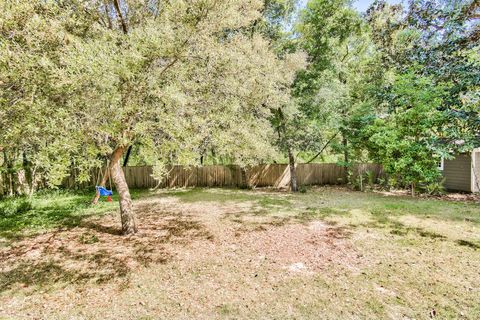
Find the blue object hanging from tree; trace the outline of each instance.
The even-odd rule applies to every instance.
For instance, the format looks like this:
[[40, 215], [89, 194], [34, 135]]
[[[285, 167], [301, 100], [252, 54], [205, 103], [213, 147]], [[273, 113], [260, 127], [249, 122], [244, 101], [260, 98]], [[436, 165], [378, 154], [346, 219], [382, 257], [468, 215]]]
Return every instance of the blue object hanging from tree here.
[[[96, 186], [96, 191], [99, 196], [106, 196], [108, 202], [112, 202], [112, 198], [110, 197], [114, 194], [113, 193], [111, 185], [110, 175], [108, 175], [108, 177], [110, 185], [110, 190], [106, 189], [106, 187], [102, 186]], [[108, 174], [108, 161], [107, 164], [105, 174]], [[98, 184], [98, 180], [97, 178], [97, 182]], [[99, 177], [100, 179], [100, 176]]]
[[113, 195], [113, 191], [112, 190], [108, 190], [104, 187], [100, 186], [96, 186], [97, 193], [98, 191], [101, 197], [102, 196], [111, 196]]

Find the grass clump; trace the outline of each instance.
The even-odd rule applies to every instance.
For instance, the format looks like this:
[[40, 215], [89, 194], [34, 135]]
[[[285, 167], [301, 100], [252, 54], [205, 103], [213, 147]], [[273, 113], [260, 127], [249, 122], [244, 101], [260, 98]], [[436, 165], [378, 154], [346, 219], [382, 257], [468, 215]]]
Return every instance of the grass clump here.
[[258, 199], [258, 204], [262, 207], [268, 209], [273, 208], [284, 207], [288, 208], [292, 206], [292, 205], [289, 200], [281, 198], [275, 197], [264, 197], [259, 200]]
[[329, 217], [342, 216], [346, 216], [350, 215], [349, 211], [344, 209], [337, 208], [323, 207], [307, 207], [305, 211], [301, 212], [298, 216], [299, 219], [302, 220], [308, 221], [318, 219], [324, 219]]
[[88, 233], [89, 232], [82, 234], [80, 237], [80, 242], [84, 244], [93, 244], [99, 242], [99, 241], [98, 237], [94, 234]]

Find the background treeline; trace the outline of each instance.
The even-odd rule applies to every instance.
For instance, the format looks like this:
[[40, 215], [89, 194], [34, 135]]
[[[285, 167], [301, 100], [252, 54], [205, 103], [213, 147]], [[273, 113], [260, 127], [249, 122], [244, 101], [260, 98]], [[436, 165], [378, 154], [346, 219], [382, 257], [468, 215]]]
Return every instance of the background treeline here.
[[[160, 0], [28, 1], [4, 0], [0, 5], [0, 195], [30, 194], [41, 188], [56, 187], [73, 172], [80, 183], [90, 178], [90, 169], [106, 167], [118, 189], [128, 190], [120, 171], [121, 165], [154, 165], [154, 177], [162, 177], [169, 165], [289, 163], [292, 177], [291, 188], [296, 191], [295, 163], [334, 162], [351, 169], [356, 163], [375, 162], [383, 165], [390, 185], [430, 191], [441, 187], [437, 161], [477, 146], [480, 127], [480, 51], [479, 2], [472, 0], [411, 0], [400, 5], [391, 5], [384, 1], [375, 1], [365, 13], [358, 13], [347, 0], [310, 0], [304, 8], [295, 0], [234, 1], [228, 0], [164, 1]], [[104, 184], [109, 175], [104, 173], [97, 183]]]

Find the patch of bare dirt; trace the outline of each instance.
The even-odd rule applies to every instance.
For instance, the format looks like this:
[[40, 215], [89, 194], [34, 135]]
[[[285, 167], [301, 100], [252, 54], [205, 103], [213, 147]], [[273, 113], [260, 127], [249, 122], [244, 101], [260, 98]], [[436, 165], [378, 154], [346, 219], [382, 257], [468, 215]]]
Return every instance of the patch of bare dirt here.
[[456, 201], [465, 202], [480, 202], [480, 194], [464, 193], [447, 193], [447, 194], [440, 196], [435, 197], [444, 200]]
[[[432, 199], [436, 199], [449, 201], [462, 202], [480, 202], [480, 194], [452, 192], [450, 192], [440, 195], [419, 194], [417, 198]], [[380, 194], [387, 196], [411, 196], [410, 191], [404, 190], [394, 190], [386, 191], [382, 190], [380, 191], [374, 191]]]
[[340, 264], [348, 268], [355, 269], [356, 259], [356, 254], [348, 238], [349, 232], [343, 228], [330, 226], [319, 221], [315, 221], [308, 225], [298, 224], [287, 224], [279, 227], [271, 226], [267, 226], [264, 230], [242, 234], [237, 238], [237, 242], [240, 247], [247, 247], [280, 267], [288, 270], [311, 271], [317, 272], [332, 264]]
[[112, 215], [88, 220], [78, 227], [48, 233], [25, 239], [11, 246], [0, 249], [0, 293], [9, 290], [21, 290], [26, 293], [57, 285], [78, 284], [89, 282], [103, 283], [115, 280], [127, 281], [134, 270], [161, 264], [189, 265], [199, 261], [209, 260], [213, 254], [218, 264], [234, 266], [248, 270], [256, 269], [260, 260], [271, 269], [284, 274], [300, 272], [317, 272], [332, 264], [345, 266], [350, 269], [355, 269], [357, 257], [348, 237], [349, 231], [317, 221], [307, 225], [294, 222], [286, 218], [259, 216], [254, 215], [254, 204], [249, 202], [231, 203], [200, 202], [184, 203], [173, 197], [143, 199], [135, 203], [140, 232], [134, 236], [126, 237], [121, 235], [118, 215]]

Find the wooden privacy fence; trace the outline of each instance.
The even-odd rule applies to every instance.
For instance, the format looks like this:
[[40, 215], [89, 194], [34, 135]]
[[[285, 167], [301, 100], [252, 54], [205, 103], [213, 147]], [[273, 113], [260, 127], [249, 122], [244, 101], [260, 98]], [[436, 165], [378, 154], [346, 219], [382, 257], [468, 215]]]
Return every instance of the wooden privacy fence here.
[[[290, 178], [289, 166], [285, 164], [265, 164], [247, 168], [234, 165], [213, 165], [194, 167], [176, 165], [168, 168], [168, 174], [159, 182], [151, 176], [153, 171], [152, 166], [135, 166], [123, 168], [129, 188], [150, 188], [159, 187], [163, 188], [186, 187], [268, 187], [283, 188], [289, 186]], [[297, 164], [297, 179], [298, 185], [327, 185], [343, 184], [345, 177], [345, 168], [335, 164], [321, 163], [323, 164]], [[352, 172], [354, 178], [361, 172], [370, 172], [375, 183], [383, 174], [382, 165], [372, 164], [361, 164], [353, 167]], [[94, 186], [98, 172], [93, 172], [91, 182], [78, 185], [71, 176], [65, 180], [64, 187], [70, 188], [75, 187], [87, 187]]]

